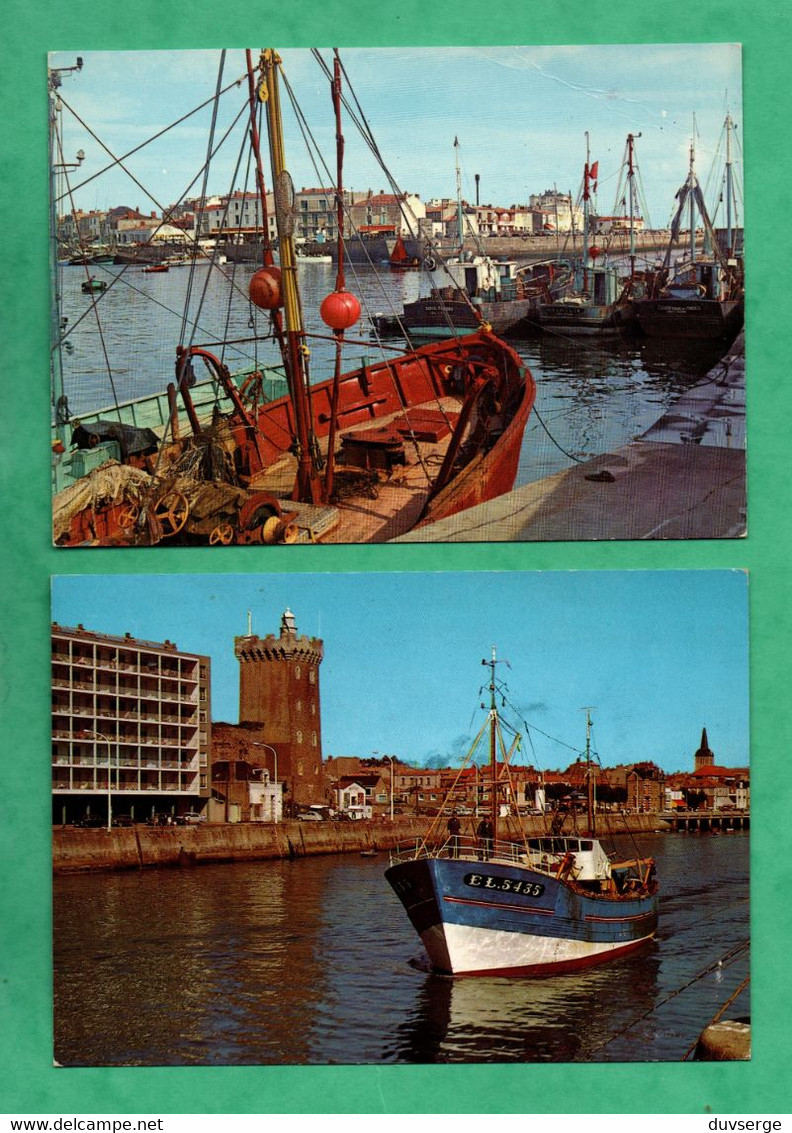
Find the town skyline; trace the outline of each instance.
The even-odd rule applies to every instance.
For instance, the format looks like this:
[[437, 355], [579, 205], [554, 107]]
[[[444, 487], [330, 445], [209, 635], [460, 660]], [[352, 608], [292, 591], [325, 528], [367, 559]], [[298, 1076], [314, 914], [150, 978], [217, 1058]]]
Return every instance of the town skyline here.
[[566, 769], [585, 748], [585, 706], [594, 708], [594, 753], [604, 767], [652, 760], [667, 773], [691, 770], [704, 726], [718, 765], [748, 767], [747, 579], [742, 571], [517, 572], [143, 576], [57, 576], [53, 581], [52, 616], [60, 625], [154, 641], [174, 640], [180, 650], [209, 655], [212, 660], [212, 719], [232, 723], [238, 720], [239, 673], [233, 639], [247, 634], [248, 610], [254, 635], [277, 634], [283, 610], [293, 610], [299, 634], [323, 639], [325, 656], [321, 670], [323, 756], [392, 756], [420, 766], [459, 763], [481, 723], [486, 673], [481, 664], [496, 645], [510, 710], [524, 736], [519, 762], [543, 770]]
[[[586, 133], [599, 170], [597, 212], [612, 213], [627, 133], [637, 135], [636, 153], [648, 207], [647, 227], [665, 228], [673, 211], [675, 193], [686, 177], [691, 139], [695, 140], [699, 181], [706, 182], [727, 111], [741, 128], [741, 53], [736, 44], [348, 49], [341, 58], [385, 160], [400, 189], [425, 201], [455, 196], [455, 141], [458, 137], [463, 198], [474, 204], [479, 174], [481, 202], [501, 207], [527, 203], [530, 196], [554, 189], [577, 196], [586, 155]], [[86, 160], [71, 176], [74, 206], [89, 212], [125, 205], [147, 213], [195, 193], [196, 171], [205, 159], [211, 106], [126, 160], [134, 181], [117, 166], [97, 178], [98, 172], [214, 95], [219, 52], [173, 52], [84, 52], [81, 72], [65, 76], [59, 92], [64, 102], [64, 162], [82, 148]], [[287, 162], [295, 189], [331, 185], [335, 169], [334, 132], [327, 81], [308, 50], [283, 50], [284, 68], [323, 158], [305, 156], [289, 99], [283, 95]], [[384, 175], [345, 112], [345, 184], [353, 190], [390, 191]], [[232, 122], [244, 104], [246, 84], [241, 84], [218, 118], [216, 137], [231, 129], [219, 155], [226, 180], [206, 186], [216, 196], [254, 185], [234, 168], [236, 145]], [[227, 52], [223, 86], [244, 76], [244, 53]], [[73, 67], [79, 52], [51, 54], [50, 67]], [[486, 102], [463, 112], [472, 88], [487, 92]], [[235, 128], [244, 133], [244, 114]], [[75, 114], [96, 133], [91, 136]]]

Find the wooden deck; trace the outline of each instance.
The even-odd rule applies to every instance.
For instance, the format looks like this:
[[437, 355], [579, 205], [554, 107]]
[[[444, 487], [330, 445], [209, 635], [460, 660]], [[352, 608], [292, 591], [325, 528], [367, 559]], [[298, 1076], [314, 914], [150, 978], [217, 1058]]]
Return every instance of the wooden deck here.
[[[298, 541], [330, 543], [361, 543], [384, 542], [408, 533], [416, 524], [427, 501], [434, 477], [439, 469], [451, 439], [450, 433], [438, 441], [417, 441], [408, 436], [404, 438], [404, 463], [396, 464], [389, 473], [380, 470], [376, 496], [356, 495], [345, 498], [339, 503], [318, 508], [310, 505], [293, 503], [289, 500], [296, 476], [297, 462], [293, 455], [287, 453], [250, 483], [251, 490], [269, 492], [284, 501], [284, 510], [297, 512], [296, 524], [301, 532]], [[340, 452], [344, 438], [375, 428], [385, 428], [393, 423], [400, 414], [393, 414], [373, 422], [367, 422], [344, 431], [337, 439], [336, 454]], [[460, 403], [456, 398], [447, 397], [410, 408], [407, 414], [440, 409], [449, 414], [459, 414]], [[337, 477], [343, 477], [345, 465], [336, 464]], [[327, 439], [320, 442], [324, 456], [327, 452]]]

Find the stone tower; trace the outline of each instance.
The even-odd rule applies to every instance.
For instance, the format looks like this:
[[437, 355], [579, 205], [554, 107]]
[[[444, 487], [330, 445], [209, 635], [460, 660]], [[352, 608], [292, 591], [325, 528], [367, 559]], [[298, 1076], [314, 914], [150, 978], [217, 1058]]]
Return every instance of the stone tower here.
[[694, 772], [705, 766], [711, 765], [715, 763], [715, 758], [714, 754], [708, 745], [708, 741], [706, 728], [703, 728], [700, 746], [694, 755]]
[[[285, 784], [284, 803], [312, 804], [325, 802], [322, 760], [319, 667], [323, 658], [323, 642], [317, 638], [298, 635], [293, 613], [287, 608], [281, 617], [279, 637], [271, 634], [263, 638], [251, 633], [235, 638], [234, 649], [240, 664], [239, 723], [249, 728], [260, 728], [261, 742], [277, 750], [277, 778]], [[272, 752], [261, 747], [262, 762], [274, 773]]]

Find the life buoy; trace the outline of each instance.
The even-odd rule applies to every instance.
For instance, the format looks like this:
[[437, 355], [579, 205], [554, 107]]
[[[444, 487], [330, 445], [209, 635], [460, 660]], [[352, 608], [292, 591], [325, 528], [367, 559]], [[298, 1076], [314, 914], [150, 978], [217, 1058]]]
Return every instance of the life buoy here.
[[427, 271], [432, 272], [436, 271], [437, 265], [435, 259], [429, 255], [424, 261], [424, 266]]

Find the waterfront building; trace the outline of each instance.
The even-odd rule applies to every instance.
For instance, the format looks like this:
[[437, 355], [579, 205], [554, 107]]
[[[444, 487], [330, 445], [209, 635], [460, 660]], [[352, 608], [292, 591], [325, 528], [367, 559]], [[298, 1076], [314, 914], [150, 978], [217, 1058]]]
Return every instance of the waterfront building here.
[[624, 216], [601, 216], [596, 217], [594, 226], [596, 232], [600, 234], [620, 233], [629, 233], [631, 226], [634, 232], [642, 232], [644, 228], [644, 221], [642, 217], [638, 216], [631, 218]]
[[[296, 236], [299, 241], [320, 242], [334, 242], [337, 238], [337, 205], [335, 189], [331, 187], [308, 188], [304, 187], [295, 193], [293, 206], [296, 217]], [[366, 198], [367, 193], [344, 190], [344, 207], [346, 216], [351, 205]], [[345, 235], [350, 235], [348, 218], [345, 224]]]
[[373, 818], [373, 809], [371, 803], [367, 801], [369, 794], [366, 785], [348, 777], [343, 777], [336, 785], [334, 789], [334, 800], [336, 809], [350, 818], [356, 820]]
[[663, 809], [665, 802], [665, 794], [666, 778], [661, 769], [651, 762], [642, 762], [634, 765], [632, 769], [627, 776], [627, 804], [629, 809], [639, 813], [656, 813]]
[[381, 192], [375, 194], [369, 190], [364, 198], [356, 200], [349, 208], [349, 216], [352, 229], [360, 235], [418, 237], [420, 230], [420, 221], [426, 220], [426, 206], [417, 195], [405, 193], [398, 196]]
[[283, 817], [282, 783], [277, 782], [266, 766], [269, 747], [258, 739], [261, 730], [256, 726], [237, 725], [214, 721], [212, 728], [212, 772], [211, 776], [212, 796], [208, 810], [209, 821], [234, 822], [280, 822]]
[[251, 632], [234, 640], [234, 651], [240, 665], [239, 710], [239, 725], [258, 729], [257, 740], [261, 745], [262, 759], [275, 780], [282, 782], [288, 808], [326, 802], [326, 779], [322, 762], [319, 668], [323, 658], [323, 643], [320, 639], [298, 634], [294, 615], [288, 607], [281, 619], [279, 634], [260, 637]]
[[[256, 192], [243, 192], [238, 190], [231, 194], [218, 198], [211, 198], [202, 204], [198, 202], [195, 206], [196, 226], [199, 238], [214, 236], [222, 233], [228, 237], [257, 237], [262, 231], [262, 211], [260, 195]], [[276, 240], [277, 234], [273, 193], [267, 192], [266, 197], [268, 220], [268, 232], [271, 240]]]
[[715, 754], [709, 746], [706, 728], [703, 728], [700, 745], [693, 755], [694, 767], [693, 772], [679, 772], [669, 777], [669, 785], [672, 790], [671, 804], [678, 808], [680, 795], [684, 807], [695, 810], [720, 811], [731, 810], [744, 812], [750, 810], [750, 772], [748, 767], [729, 768], [715, 763]]
[[394, 794], [397, 805], [416, 813], [430, 809], [436, 809], [443, 801], [442, 785], [442, 773], [440, 769], [421, 768], [411, 768], [404, 766], [399, 766], [394, 769]]
[[541, 226], [544, 231], [570, 232], [573, 228], [576, 232], [582, 232], [583, 224], [583, 212], [579, 205], [573, 203], [571, 195], [557, 192], [556, 190], [546, 190], [542, 193], [529, 196], [529, 207], [540, 211], [541, 217]]
[[210, 657], [180, 651], [174, 643], [138, 640], [129, 634], [120, 637], [89, 631], [82, 626], [68, 628], [52, 623], [52, 772], [53, 822], [62, 823], [89, 820], [107, 822], [109, 810], [115, 820], [126, 815], [139, 822], [160, 815], [178, 816], [188, 812], [203, 812], [210, 796]]
[[539, 209], [523, 205], [512, 205], [508, 207], [498, 207], [488, 205], [476, 207], [478, 231], [481, 235], [499, 237], [531, 235], [542, 230], [544, 218]]

